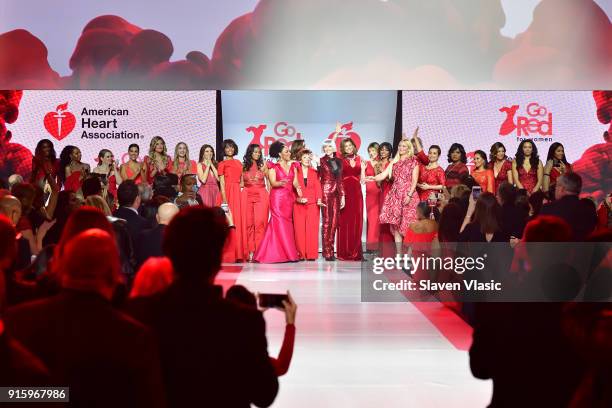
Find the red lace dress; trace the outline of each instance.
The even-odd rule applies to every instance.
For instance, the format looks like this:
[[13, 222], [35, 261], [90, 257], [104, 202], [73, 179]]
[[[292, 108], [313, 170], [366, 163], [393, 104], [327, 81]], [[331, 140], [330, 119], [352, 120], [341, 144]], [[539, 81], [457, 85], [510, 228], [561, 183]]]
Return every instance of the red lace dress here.
[[[426, 165], [421, 164], [420, 169], [419, 175], [419, 179], [418, 183], [425, 183], [431, 185], [440, 185], [444, 186], [446, 183], [446, 176], [444, 170], [440, 166], [430, 169], [428, 169]], [[431, 193], [435, 193], [442, 192], [439, 190], [434, 190], [428, 189], [424, 190], [417, 188], [418, 193], [421, 201], [426, 201]]]
[[522, 165], [518, 170], [518, 178], [524, 189], [526, 189], [528, 194], [531, 194], [534, 188], [537, 183], [537, 167], [533, 167], [527, 172]]
[[414, 168], [418, 166], [417, 159], [413, 157], [408, 159], [398, 161], [393, 166], [392, 172], [393, 182], [391, 189], [387, 195], [381, 211], [380, 222], [384, 224], [389, 224], [399, 230], [402, 236], [406, 234], [409, 224], [416, 220], [416, 209], [418, 202], [418, 196], [415, 190], [413, 193], [412, 198], [408, 204], [404, 204], [404, 200], [407, 196], [412, 184], [412, 175]]
[[508, 171], [512, 171], [512, 162], [508, 160], [504, 160], [502, 165], [497, 175], [494, 174], [495, 173], [494, 166], [494, 162], [488, 163], [488, 168], [493, 172], [493, 179], [494, 183], [493, 188], [493, 193], [496, 193], [501, 183], [508, 180]]

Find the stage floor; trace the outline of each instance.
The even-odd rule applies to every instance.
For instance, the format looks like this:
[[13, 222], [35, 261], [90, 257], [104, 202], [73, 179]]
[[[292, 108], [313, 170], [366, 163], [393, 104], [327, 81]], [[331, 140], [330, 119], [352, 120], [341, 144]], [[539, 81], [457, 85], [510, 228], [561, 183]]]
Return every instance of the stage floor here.
[[[293, 359], [288, 373], [280, 379], [280, 390], [273, 407], [284, 407], [484, 407], [489, 403], [492, 387], [491, 382], [478, 380], [471, 376], [467, 350], [471, 337], [471, 329], [452, 312], [436, 303], [360, 303], [360, 272], [361, 262], [320, 261], [269, 265], [257, 264], [226, 264], [216, 280], [227, 287], [235, 282], [244, 285], [252, 291], [282, 293], [289, 289], [298, 304], [296, 341]], [[267, 310], [265, 314], [270, 355], [276, 356], [281, 345], [284, 328], [284, 314], [275, 310]]]

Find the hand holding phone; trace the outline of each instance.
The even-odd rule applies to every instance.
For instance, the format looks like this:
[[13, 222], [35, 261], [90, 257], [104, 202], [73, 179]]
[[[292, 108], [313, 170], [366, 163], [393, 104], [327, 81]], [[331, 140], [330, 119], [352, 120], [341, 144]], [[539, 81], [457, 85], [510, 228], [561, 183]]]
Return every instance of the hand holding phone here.
[[288, 301], [288, 295], [284, 294], [258, 293], [258, 303], [261, 308], [275, 308], [284, 309], [283, 301]]
[[472, 195], [475, 200], [477, 200], [480, 195], [482, 191], [481, 187], [479, 186], [473, 186], [472, 189]]

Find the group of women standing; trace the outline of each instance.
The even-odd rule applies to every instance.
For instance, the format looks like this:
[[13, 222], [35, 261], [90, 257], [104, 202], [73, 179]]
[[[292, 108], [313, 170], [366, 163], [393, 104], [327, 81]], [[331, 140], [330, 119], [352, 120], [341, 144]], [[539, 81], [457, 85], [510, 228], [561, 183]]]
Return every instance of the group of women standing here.
[[139, 145], [129, 145], [126, 163], [119, 165], [110, 149], [101, 149], [97, 165], [92, 171], [81, 159], [81, 153], [77, 146], [65, 146], [58, 161], [50, 140], [41, 140], [36, 148], [31, 181], [44, 185], [49, 181], [77, 192], [88, 173], [100, 175], [107, 195], [116, 196], [117, 186], [124, 180], [152, 184], [157, 176], [172, 173], [180, 179], [188, 175], [199, 198], [192, 203], [224, 208], [232, 229], [224, 254], [225, 262], [248, 261], [267, 263], [317, 259], [318, 255], [319, 223], [323, 257], [327, 260], [359, 261], [363, 258], [362, 237], [364, 206], [361, 184], [365, 184], [365, 210], [367, 214], [366, 251], [377, 251], [381, 243], [394, 241], [397, 249], [406, 238], [408, 225], [417, 220], [417, 205], [421, 202], [436, 203], [441, 192], [459, 184], [467, 184], [467, 176], [484, 191], [495, 193], [502, 182], [507, 181], [530, 194], [540, 190], [552, 191], [558, 177], [571, 169], [561, 144], [556, 142], [550, 147], [546, 164], [540, 161], [536, 145], [530, 140], [521, 141], [513, 161], [509, 159], [504, 145], [498, 141], [492, 145], [488, 157], [483, 150], [474, 151], [472, 172], [468, 169], [466, 151], [460, 143], [452, 143], [447, 155], [449, 164], [444, 171], [439, 163], [442, 149], [433, 144], [425, 154], [416, 130], [411, 140], [405, 138], [399, 143], [395, 157], [390, 143], [371, 143], [368, 148], [369, 161], [359, 156], [354, 141], [346, 137], [340, 144], [340, 152], [336, 152], [336, 136], [324, 141], [320, 158], [306, 147], [303, 140], [295, 141], [289, 146], [276, 141], [269, 149], [270, 161], [264, 161], [261, 147], [256, 144], [249, 145], [242, 161], [237, 159], [238, 147], [232, 139], [226, 139], [222, 145], [224, 159], [217, 164], [214, 148], [210, 145], [202, 145], [197, 162], [190, 159], [188, 145], [182, 142], [177, 144], [172, 158], [168, 155], [165, 141], [160, 137], [152, 138], [145, 160], [139, 161]]

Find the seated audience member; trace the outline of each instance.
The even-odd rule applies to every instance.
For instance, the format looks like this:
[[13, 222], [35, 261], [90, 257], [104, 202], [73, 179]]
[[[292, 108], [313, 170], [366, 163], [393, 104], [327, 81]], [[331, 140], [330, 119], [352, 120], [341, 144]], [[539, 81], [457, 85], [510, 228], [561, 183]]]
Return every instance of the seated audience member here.
[[48, 385], [50, 381], [48, 370], [41, 361], [8, 333], [2, 319], [6, 305], [4, 272], [14, 263], [17, 251], [16, 244], [17, 232], [13, 223], [0, 214], [0, 363], [0, 386], [41, 386]]
[[139, 215], [138, 211], [141, 201], [139, 194], [137, 185], [132, 180], [127, 180], [119, 185], [117, 194], [118, 196], [119, 208], [115, 211], [113, 215], [118, 218], [126, 220], [129, 233], [133, 244], [135, 243], [141, 231], [149, 227], [148, 221]]
[[458, 242], [460, 231], [465, 213], [459, 204], [450, 201], [444, 208], [440, 216], [440, 221], [439, 221], [437, 238], [439, 242]]
[[168, 258], [163, 257], [151, 257], [147, 259], [137, 271], [129, 297], [132, 298], [147, 297], [161, 292], [170, 286], [174, 279], [172, 264]]
[[470, 194], [468, 210], [464, 219], [459, 238], [459, 242], [509, 242], [510, 236], [502, 230], [501, 219], [501, 209], [492, 193], [482, 192], [476, 201]]
[[141, 204], [139, 210], [139, 214], [146, 219], [150, 226], [155, 226], [157, 222], [156, 218], [158, 209], [162, 204], [170, 202], [168, 198], [164, 196], [157, 195], [152, 197], [146, 204]]
[[89, 176], [84, 180], [81, 188], [83, 199], [85, 199], [90, 196], [94, 195], [98, 195], [102, 196], [103, 188], [102, 183], [99, 177], [95, 176]]
[[135, 243], [136, 257], [137, 269], [150, 257], [159, 257], [163, 256], [162, 243], [165, 229], [175, 215], [179, 213], [179, 208], [174, 203], [165, 203], [159, 206], [156, 217], [157, 225], [151, 229], [143, 230], [139, 235]]
[[[223, 246], [228, 234], [228, 228], [225, 219], [216, 215], [215, 210], [199, 207], [190, 207], [175, 216], [166, 229], [163, 244], [164, 253], [171, 261], [176, 279], [167, 290], [146, 299], [149, 305], [140, 305], [139, 311], [130, 308], [130, 302], [126, 307], [144, 322], [150, 324], [160, 340], [162, 365], [169, 405], [175, 407], [209, 406], [214, 407], [248, 407], [250, 403], [260, 407], [269, 406], [275, 399], [278, 389], [278, 381], [268, 355], [264, 320], [260, 311], [240, 306], [222, 298], [222, 288], [213, 284], [216, 274], [220, 270]], [[192, 390], [199, 390], [196, 396]]]
[[[137, 184], [138, 189], [140, 198], [141, 200], [141, 204], [139, 210], [139, 214], [141, 208], [149, 203], [153, 198], [154, 197], [153, 193], [153, 189], [151, 185], [142, 183], [141, 184]], [[144, 217], [143, 213], [141, 215]]]
[[161, 195], [169, 198], [171, 201], [175, 199], [177, 195], [179, 180], [178, 182], [178, 177], [176, 174], [168, 173], [169, 174], [160, 175], [156, 176], [153, 183], [153, 195]]
[[538, 216], [544, 203], [545, 195], [543, 191], [537, 191], [528, 196], [529, 214], [529, 218], [532, 219]]
[[72, 212], [80, 207], [81, 203], [74, 192], [70, 191], [61, 191], [58, 196], [57, 206], [54, 213], [54, 223], [44, 237], [42, 241], [42, 246], [44, 247], [50, 245], [56, 244], [59, 240], [70, 215]]
[[[555, 302], [539, 303], [517, 302], [513, 303], [487, 302], [476, 303], [473, 339], [469, 354], [471, 371], [476, 378], [493, 380], [493, 394], [489, 407], [567, 407], [574, 392], [584, 372], [584, 365], [578, 356], [577, 351], [570, 342], [562, 333], [562, 322], [564, 303]], [[567, 223], [557, 217], [541, 216], [527, 223], [523, 236], [524, 242], [566, 242], [571, 236], [571, 229]]]
[[8, 188], [11, 189], [13, 185], [24, 182], [24, 180], [22, 176], [18, 174], [14, 174], [10, 176], [8, 180]]
[[54, 383], [70, 387], [70, 403], [77, 406], [116, 407], [165, 407], [158, 353], [155, 341], [149, 329], [113, 308], [110, 301], [119, 279], [120, 270], [119, 257], [114, 239], [108, 232], [97, 229], [90, 229], [72, 238], [66, 245], [57, 262], [57, 266], [61, 271], [62, 292], [57, 296], [16, 306], [8, 310], [6, 317], [7, 327], [11, 333], [45, 363], [49, 370]]
[[[281, 349], [277, 358], [269, 357], [274, 367], [277, 376], [281, 376], [287, 373], [290, 365], [293, 353], [295, 338], [295, 318], [297, 307], [288, 290], [287, 294], [289, 301], [283, 301], [284, 308], [278, 309], [284, 312], [286, 321], [285, 332]], [[245, 305], [249, 307], [257, 308], [257, 297], [242, 285], [234, 285], [227, 290], [226, 299]]]
[[21, 204], [21, 216], [16, 226], [18, 232], [28, 241], [30, 248], [30, 252], [33, 254], [37, 254], [39, 249], [37, 244], [36, 231], [34, 227], [32, 226], [28, 216], [33, 209], [33, 206], [36, 193], [36, 188], [31, 183], [20, 183], [14, 185], [11, 190], [11, 194], [19, 200]]
[[187, 174], [181, 178], [180, 186], [180, 190], [174, 202], [180, 208], [184, 208], [190, 206], [204, 205], [200, 196], [197, 192], [197, 180], [195, 175], [191, 174]]
[[[21, 216], [21, 204], [17, 198], [9, 194], [0, 198], [0, 214], [6, 216], [13, 226], [16, 226]], [[12, 265], [10, 269], [14, 271], [20, 270], [28, 266], [31, 260], [31, 253], [29, 243], [23, 236], [19, 236], [17, 240], [17, 254], [14, 265]]]
[[[416, 212], [417, 214], [417, 220], [409, 225], [409, 226], [404, 237], [404, 244], [419, 243], [428, 243], [433, 241], [437, 234], [438, 226], [436, 219], [430, 219], [431, 209], [426, 201], [421, 201], [417, 206]], [[436, 213], [438, 210], [434, 206], [434, 214], [437, 214], [438, 220], [440, 215]], [[425, 248], [422, 244], [419, 248]]]
[[584, 241], [587, 236], [593, 231], [594, 227], [592, 220], [596, 218], [595, 210], [591, 211], [588, 206], [580, 202], [579, 196], [582, 186], [582, 178], [576, 173], [572, 172], [559, 177], [556, 184], [555, 191], [555, 201], [542, 207], [540, 214], [545, 215], [551, 215], [559, 217], [568, 223], [571, 227], [573, 232], [572, 237], [574, 241]]
[[511, 184], [505, 181], [500, 184], [497, 193], [497, 200], [501, 207], [501, 229], [509, 236], [521, 239], [527, 220], [527, 216], [524, 211], [520, 209], [515, 205], [517, 194], [517, 189]]

